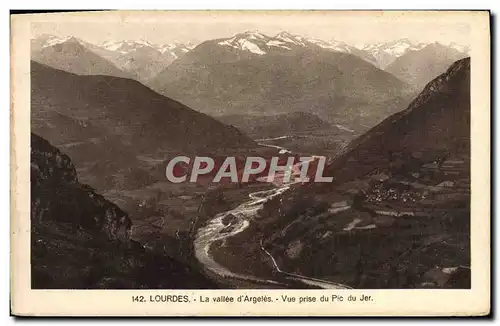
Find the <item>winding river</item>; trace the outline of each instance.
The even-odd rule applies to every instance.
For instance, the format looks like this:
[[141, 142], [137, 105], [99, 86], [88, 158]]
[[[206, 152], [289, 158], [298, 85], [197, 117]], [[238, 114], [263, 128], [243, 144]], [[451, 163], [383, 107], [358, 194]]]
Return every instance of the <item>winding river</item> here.
[[[238, 274], [230, 270], [214, 260], [210, 253], [210, 247], [214, 242], [236, 236], [248, 228], [252, 219], [256, 216], [259, 209], [262, 208], [264, 203], [274, 197], [282, 194], [288, 190], [293, 182], [292, 183], [277, 185], [274, 189], [250, 193], [248, 201], [243, 203], [234, 209], [218, 214], [204, 226], [198, 229], [194, 243], [195, 254], [199, 262], [203, 265], [206, 270], [216, 274], [221, 277], [226, 278], [230, 278], [254, 282], [256, 283], [274, 285], [279, 284], [287, 286], [287, 284], [269, 279], [258, 278], [252, 275]], [[295, 283], [298, 281], [309, 286], [314, 287], [340, 289], [350, 288], [346, 285], [286, 272], [280, 269], [275, 260], [270, 253], [261, 246], [261, 249], [270, 257], [276, 271]], [[230, 214], [234, 217], [228, 226], [223, 223], [223, 219]], [[281, 147], [273, 145], [259, 144], [264, 146], [276, 148], [280, 151], [287, 150]], [[300, 162], [296, 164], [297, 169], [306, 162]]]

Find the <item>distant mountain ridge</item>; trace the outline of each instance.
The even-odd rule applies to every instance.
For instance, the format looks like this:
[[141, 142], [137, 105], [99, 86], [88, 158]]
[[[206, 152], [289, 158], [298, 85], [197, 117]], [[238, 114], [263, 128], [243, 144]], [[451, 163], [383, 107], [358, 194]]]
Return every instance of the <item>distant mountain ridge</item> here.
[[420, 49], [408, 51], [390, 64], [385, 70], [418, 89], [421, 90], [426, 84], [439, 75], [454, 62], [467, 56], [467, 54], [438, 43], [432, 43]]
[[218, 45], [229, 47], [254, 54], [261, 55], [290, 51], [302, 48], [314, 48], [318, 47], [327, 50], [348, 53], [358, 56], [366, 61], [374, 63], [376, 59], [368, 53], [355, 47], [339, 41], [333, 40], [329, 41], [325, 41], [313, 38], [309, 38], [283, 31], [274, 36], [268, 36], [257, 31], [247, 31], [245, 32], [236, 34], [229, 38], [219, 39], [217, 42]]
[[[171, 63], [194, 47], [193, 44], [174, 43], [160, 45], [141, 40], [108, 41], [99, 45], [90, 43], [74, 37], [59, 37], [45, 34], [36, 38], [31, 41], [32, 53], [32, 58], [37, 61], [55, 68], [78, 74], [90, 75], [91, 74], [100, 74], [113, 76], [133, 78], [146, 83], [160, 71]], [[87, 66], [86, 71], [79, 67], [76, 67], [78, 60], [75, 56], [81, 56], [85, 49], [92, 52], [93, 62], [98, 61], [106, 61], [117, 68], [113, 70], [97, 69], [90, 68], [92, 65], [80, 63], [80, 66]], [[61, 46], [72, 56], [60, 56]], [[73, 63], [67, 64], [68, 60]], [[97, 54], [101, 59], [96, 58]], [[71, 41], [71, 45], [66, 43]]]
[[125, 40], [123, 41], [109, 41], [103, 42], [100, 46], [105, 49], [112, 51], [115, 51], [123, 53], [128, 53], [137, 49], [146, 47], [153, 48], [157, 50], [163, 54], [167, 54], [171, 56], [175, 59], [184, 53], [189, 51], [195, 47], [195, 45], [191, 43], [184, 43], [178, 42], [162, 44], [157, 44], [151, 43], [147, 41], [141, 40]]
[[115, 60], [118, 66], [134, 75], [135, 78], [146, 84], [161, 71], [177, 59], [192, 49], [195, 45], [188, 43], [186, 44], [177, 42], [168, 44], [155, 44], [142, 40], [127, 40], [123, 41], [109, 41], [99, 45], [105, 49], [117, 53]]
[[72, 38], [76, 39], [82, 44], [91, 48], [98, 48], [112, 52], [117, 52], [124, 54], [134, 51], [140, 48], [148, 47], [153, 48], [162, 53], [169, 55], [175, 59], [185, 53], [194, 48], [196, 45], [190, 42], [185, 43], [177, 42], [161, 44], [157, 44], [142, 40], [112, 40], [103, 42], [99, 44], [85, 41], [72, 36], [58, 36], [47, 34], [43, 34], [31, 40], [32, 51], [62, 43]]
[[[397, 59], [409, 52], [421, 50], [432, 43], [420, 42], [413, 42], [406, 38], [387, 42], [383, 42], [359, 46], [360, 49], [374, 56], [377, 64], [380, 68], [385, 69]], [[453, 42], [448, 45], [441, 44], [441, 45], [467, 54], [469, 49], [467, 45], [461, 45]]]

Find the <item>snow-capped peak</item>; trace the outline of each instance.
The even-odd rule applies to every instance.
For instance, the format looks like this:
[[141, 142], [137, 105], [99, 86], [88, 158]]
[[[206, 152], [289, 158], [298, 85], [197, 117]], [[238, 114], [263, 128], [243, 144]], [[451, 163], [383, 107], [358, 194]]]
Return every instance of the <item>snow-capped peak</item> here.
[[196, 45], [192, 43], [183, 43], [176, 41], [175, 42], [161, 45], [157, 46], [157, 47], [162, 53], [168, 50], [180, 49], [181, 50], [184, 52], [188, 52], [188, 51], [193, 49]]
[[439, 42], [413, 42], [407, 39], [400, 39], [389, 42], [385, 42], [373, 44], [367, 44], [357, 47], [373, 55], [376, 59], [379, 66], [384, 69], [386, 67], [396, 59], [411, 51], [418, 51], [430, 46], [445, 47], [453, 49], [463, 53], [468, 53], [469, 47], [465, 45], [458, 44], [454, 42], [447, 45]]
[[400, 39], [388, 42], [383, 42], [371, 44], [367, 44], [357, 47], [362, 50], [371, 54], [377, 61], [378, 65], [382, 68], [386, 67], [396, 59], [407, 53], [411, 51], [416, 51], [420, 50], [429, 45], [429, 43], [419, 43], [413, 42], [406, 38], [404, 39]]
[[280, 48], [288, 50], [290, 50], [292, 49], [288, 46], [286, 45], [288, 44], [279, 40], [271, 40], [266, 43], [266, 45], [269, 47], [273, 47]]
[[316, 39], [309, 39], [308, 41], [311, 43], [316, 45], [324, 49], [328, 49], [339, 52], [351, 53], [353, 50], [353, 48], [345, 43], [340, 41], [335, 40], [327, 41]]
[[260, 47], [254, 43], [251, 42], [247, 40], [239, 40], [238, 44], [239, 43], [242, 49], [243, 50], [247, 50], [251, 52], [259, 55], [263, 55], [267, 53], [266, 52], [260, 49]]
[[186, 53], [193, 49], [196, 45], [189, 43], [185, 44], [180, 42], [175, 41], [174, 43], [170, 43], [156, 46], [156, 49], [163, 54], [168, 54], [174, 58], [175, 59], [176, 59], [181, 55]]
[[45, 39], [41, 46], [43, 48], [49, 47], [54, 45], [63, 43], [73, 38], [72, 36], [68, 36], [62, 37], [51, 35], [44, 35]]
[[470, 47], [466, 45], [457, 44], [456, 42], [451, 42], [449, 45], [449, 47], [463, 53], [468, 53], [470, 51]]
[[115, 51], [123, 53], [127, 53], [131, 51], [137, 50], [138, 48], [147, 47], [155, 48], [155, 46], [149, 42], [144, 40], [123, 40], [121, 41], [107, 41], [101, 44], [101, 48], [102, 47], [110, 51]]
[[217, 44], [223, 46], [227, 46], [232, 48], [250, 52], [255, 54], [262, 55], [272, 52], [279, 51], [290, 51], [294, 49], [301, 48], [318, 47], [335, 51], [340, 52], [350, 53], [354, 51], [360, 51], [342, 42], [336, 40], [326, 41], [318, 39], [309, 38], [283, 31], [272, 37], [267, 36], [259, 32], [250, 31], [242, 33], [236, 34], [229, 38], [219, 40]]
[[414, 43], [407, 39], [400, 39], [395, 41], [364, 45], [361, 49], [369, 52], [376, 56], [383, 52], [387, 54], [395, 57], [399, 57], [406, 53], [410, 51], [414, 51], [419, 50], [423, 48], [429, 44], [427, 43]]
[[185, 43], [176, 42], [165, 44], [158, 45], [145, 40], [124, 40], [122, 41], [108, 41], [101, 44], [101, 48], [102, 47], [110, 51], [119, 52], [124, 54], [128, 53], [142, 49], [149, 48], [158, 51], [163, 54], [169, 54], [173, 57], [177, 59], [180, 54], [188, 52], [196, 46], [190, 43], [184, 44]]
[[134, 41], [138, 44], [145, 46], [155, 47], [156, 46], [151, 43], [145, 40], [137, 40], [139, 41]]
[[270, 38], [262, 33], [253, 31], [246, 31], [248, 32], [241, 33], [234, 35], [230, 38], [221, 40], [218, 45], [226, 46], [240, 50], [250, 52], [259, 55], [263, 55], [267, 53], [261, 47], [265, 46], [265, 44]]
[[288, 43], [300, 46], [305, 46], [307, 41], [304, 37], [297, 35], [292, 34], [286, 31], [282, 31], [274, 37], [275, 39]]
[[255, 39], [253, 40], [260, 39], [265, 39], [269, 38], [267, 36], [263, 34], [258, 31], [247, 31], [243, 33], [242, 34], [246, 35], [248, 39]]

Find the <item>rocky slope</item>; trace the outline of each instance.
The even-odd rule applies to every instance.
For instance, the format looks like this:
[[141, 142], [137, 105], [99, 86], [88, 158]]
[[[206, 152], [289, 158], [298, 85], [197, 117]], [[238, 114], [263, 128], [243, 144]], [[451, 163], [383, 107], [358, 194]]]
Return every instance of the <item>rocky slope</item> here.
[[191, 266], [178, 262], [157, 252], [151, 252], [138, 243], [130, 239], [131, 221], [125, 212], [99, 194], [89, 186], [80, 183], [74, 166], [69, 157], [36, 134], [31, 135], [31, 259], [32, 289], [99, 289], [122, 288], [132, 289], [141, 288], [213, 288], [214, 284]]
[[470, 59], [467, 58], [456, 62], [442, 74], [426, 85], [420, 95], [413, 100], [407, 109], [391, 116], [362, 136], [352, 142], [346, 150], [344, 155], [340, 156], [330, 167], [332, 173], [340, 179], [347, 178], [353, 179], [378, 168], [388, 167], [395, 160], [398, 155], [403, 159], [416, 158], [422, 157], [426, 152], [433, 153], [447, 153], [447, 155], [470, 155]]

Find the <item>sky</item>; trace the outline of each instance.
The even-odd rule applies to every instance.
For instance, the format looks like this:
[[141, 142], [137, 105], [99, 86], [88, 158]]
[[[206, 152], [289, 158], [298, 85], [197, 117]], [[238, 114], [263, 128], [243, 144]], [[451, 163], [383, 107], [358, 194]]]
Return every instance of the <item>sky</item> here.
[[230, 37], [234, 34], [250, 30], [272, 36], [284, 30], [294, 34], [326, 40], [333, 39], [355, 45], [359, 45], [392, 41], [397, 39], [406, 38], [415, 43], [423, 42], [427, 43], [438, 42], [445, 44], [453, 42], [463, 45], [469, 45], [470, 31], [466, 13], [460, 12], [451, 13], [421, 12], [417, 14], [399, 14], [395, 12], [349, 12], [245, 12], [139, 12], [116, 12], [85, 14], [57, 14], [41, 15], [39, 21], [32, 23], [32, 38], [42, 34], [50, 34], [58, 36], [74, 36], [89, 42], [98, 44], [112, 40], [145, 40], [156, 44], [171, 43], [175, 41], [198, 43], [210, 39]]

